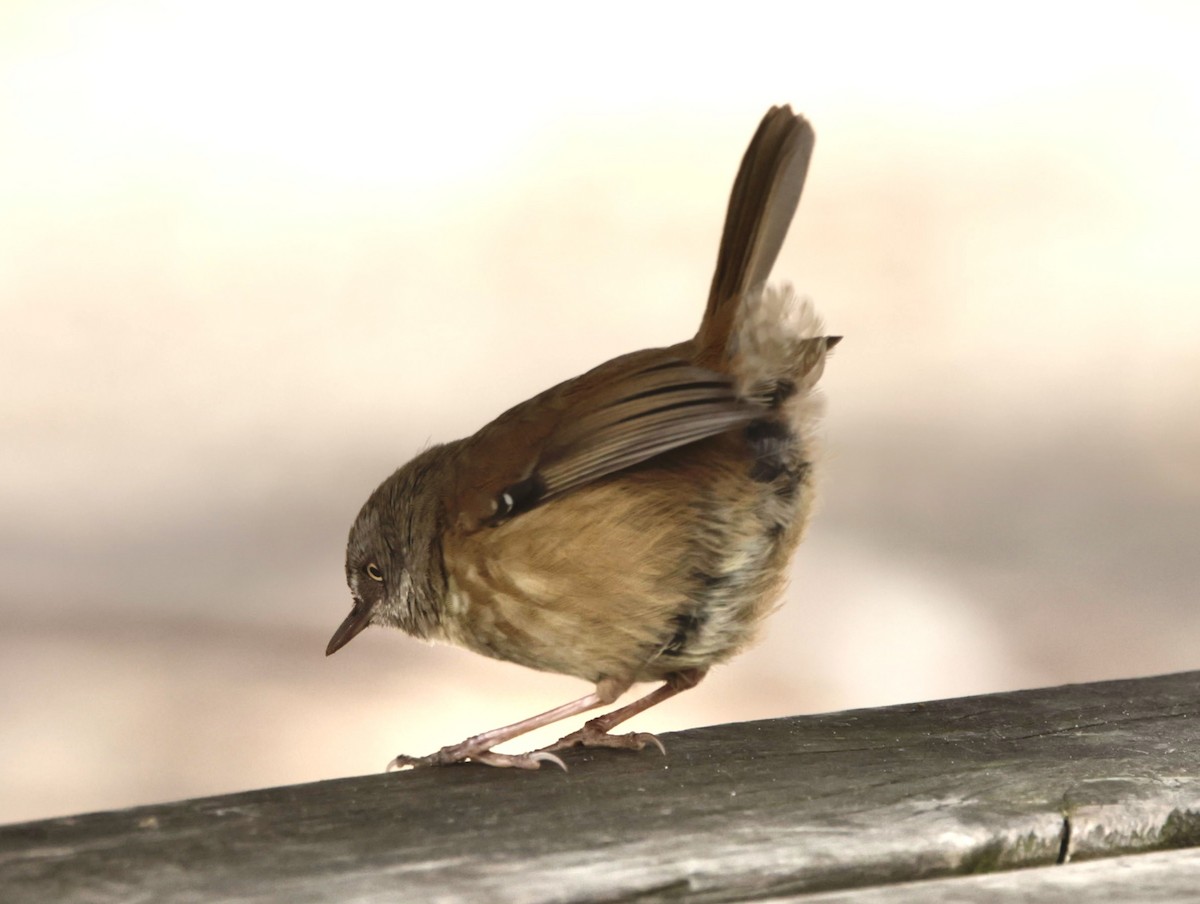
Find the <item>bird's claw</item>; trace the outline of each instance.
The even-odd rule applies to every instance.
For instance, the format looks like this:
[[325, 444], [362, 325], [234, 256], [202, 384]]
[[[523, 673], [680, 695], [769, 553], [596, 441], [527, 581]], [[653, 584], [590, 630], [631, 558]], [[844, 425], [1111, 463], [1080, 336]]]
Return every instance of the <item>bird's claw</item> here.
[[539, 769], [542, 763], [550, 763], [559, 767], [565, 772], [568, 768], [562, 759], [548, 750], [539, 750], [521, 754], [509, 754], [497, 753], [489, 750], [471, 751], [456, 745], [423, 757], [415, 757], [401, 754], [392, 759], [385, 768], [387, 772], [397, 771], [467, 762], [476, 762], [500, 768], [518, 768], [532, 770]]
[[555, 764], [565, 772], [569, 770], [564, 761], [554, 753], [544, 750], [537, 750], [528, 753], [516, 755], [499, 754], [491, 751], [486, 751], [472, 756], [471, 760], [493, 766], [502, 767], [510, 767], [526, 769], [539, 769], [543, 762]]
[[389, 762], [385, 768], [385, 772], [403, 771], [420, 767], [435, 765], [432, 761], [432, 756], [422, 757], [414, 757], [402, 754], [396, 756]]
[[538, 752], [546, 752], [567, 749], [573, 747], [602, 747], [618, 749], [641, 750], [648, 745], [654, 745], [665, 757], [667, 749], [656, 735], [646, 732], [636, 732], [614, 735], [586, 723], [583, 728], [564, 737]]

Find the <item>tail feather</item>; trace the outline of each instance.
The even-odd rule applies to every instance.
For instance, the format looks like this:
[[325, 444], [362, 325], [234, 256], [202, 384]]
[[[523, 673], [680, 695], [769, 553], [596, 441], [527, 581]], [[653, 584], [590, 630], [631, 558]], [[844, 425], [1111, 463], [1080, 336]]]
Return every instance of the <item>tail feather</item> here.
[[816, 136], [808, 122], [786, 105], [769, 109], [748, 147], [733, 186], [706, 310], [696, 339], [697, 363], [726, 371], [727, 349], [739, 306], [745, 295], [761, 290], [771, 272], [799, 202]]

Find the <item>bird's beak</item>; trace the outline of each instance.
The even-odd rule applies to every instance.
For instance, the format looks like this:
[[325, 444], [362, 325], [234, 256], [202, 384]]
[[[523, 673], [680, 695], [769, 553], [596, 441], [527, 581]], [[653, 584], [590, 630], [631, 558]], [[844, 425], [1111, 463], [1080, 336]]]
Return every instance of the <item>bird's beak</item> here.
[[341, 624], [334, 633], [326, 648], [326, 656], [331, 655], [346, 644], [370, 624], [371, 616], [371, 606], [356, 603], [351, 612]]

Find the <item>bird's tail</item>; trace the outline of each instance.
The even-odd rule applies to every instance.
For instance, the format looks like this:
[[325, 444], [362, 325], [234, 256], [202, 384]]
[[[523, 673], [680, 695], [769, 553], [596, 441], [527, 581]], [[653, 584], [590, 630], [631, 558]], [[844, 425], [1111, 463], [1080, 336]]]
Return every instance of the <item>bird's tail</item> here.
[[727, 371], [729, 341], [743, 298], [765, 286], [799, 202], [814, 143], [814, 132], [807, 121], [785, 106], [771, 108], [762, 120], [745, 153], [733, 186], [706, 309], [696, 340], [697, 363]]
[[824, 336], [821, 323], [807, 299], [798, 299], [789, 287], [770, 287], [766, 284], [798, 205], [816, 137], [808, 121], [786, 106], [772, 107], [764, 117], [746, 151], [732, 189], [706, 311], [695, 340], [697, 363], [735, 376], [743, 396], [787, 395], [813, 387], [823, 369], [825, 354], [839, 339]]

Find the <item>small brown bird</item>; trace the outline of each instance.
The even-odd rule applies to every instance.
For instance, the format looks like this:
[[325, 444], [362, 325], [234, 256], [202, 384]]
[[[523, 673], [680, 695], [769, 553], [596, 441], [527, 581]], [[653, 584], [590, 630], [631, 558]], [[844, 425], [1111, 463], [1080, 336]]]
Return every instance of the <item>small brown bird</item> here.
[[[484, 655], [594, 682], [594, 692], [529, 719], [477, 735], [425, 757], [398, 756], [391, 765], [401, 767], [471, 761], [536, 769], [543, 761], [563, 762], [551, 752], [576, 745], [641, 748], [658, 740], [644, 733], [609, 734], [619, 723], [700, 682], [710, 667], [745, 648], [776, 603], [790, 555], [802, 537], [813, 499], [814, 432], [821, 405], [814, 389], [836, 337], [825, 336], [810, 303], [766, 282], [798, 204], [815, 139], [809, 123], [786, 106], [769, 110], [748, 147], [734, 184], [706, 309], [697, 336], [677, 345], [622, 355], [516, 406], [467, 438], [429, 448], [386, 479], [364, 504], [350, 532], [345, 567], [354, 607], [327, 645], [328, 656], [371, 624], [395, 626], [417, 637], [454, 643]], [[650, 694], [596, 718], [546, 749], [519, 755], [497, 754], [492, 747], [534, 729], [614, 702], [636, 682], [663, 681]]]

